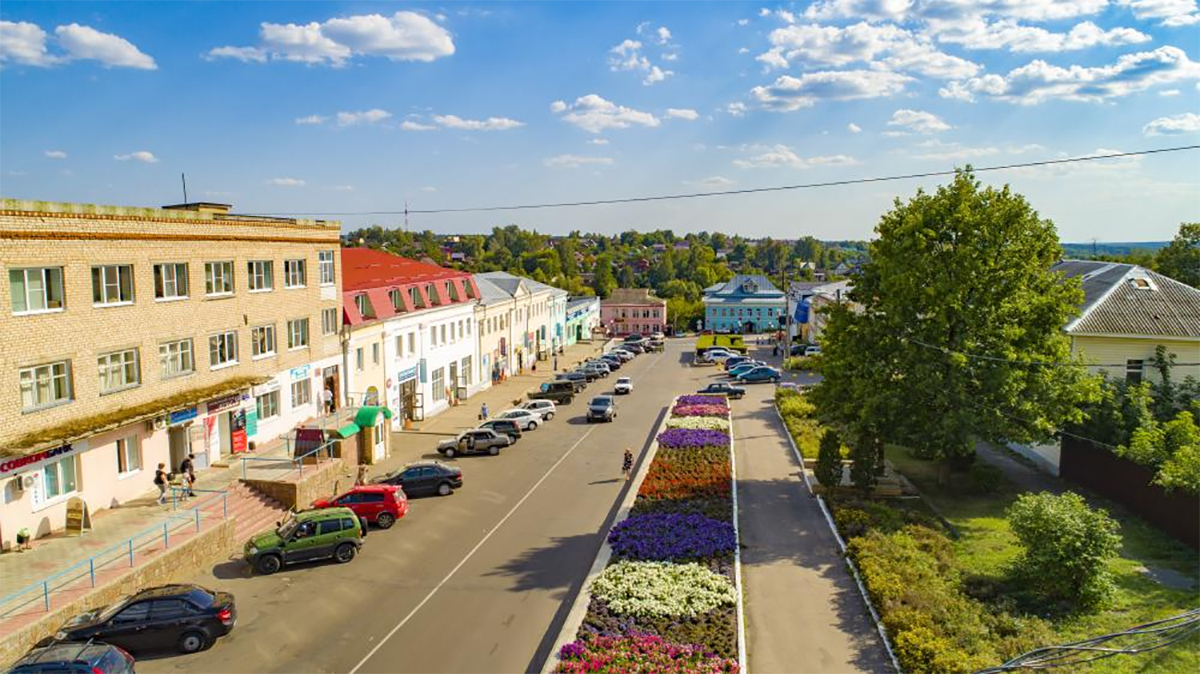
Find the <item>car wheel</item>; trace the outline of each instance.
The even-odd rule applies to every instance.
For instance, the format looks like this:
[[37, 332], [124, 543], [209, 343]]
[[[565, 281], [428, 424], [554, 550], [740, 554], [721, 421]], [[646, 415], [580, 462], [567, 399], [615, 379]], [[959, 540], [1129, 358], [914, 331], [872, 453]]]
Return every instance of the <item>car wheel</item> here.
[[439, 496], [449, 496], [452, 492], [452, 488], [450, 484], [446, 482], [442, 482], [438, 487], [437, 492]]
[[454, 457], [456, 453], [455, 449], [449, 448], [444, 451], [444, 455], [448, 458], [452, 458]]
[[352, 561], [355, 557], [357, 553], [357, 549], [353, 544], [345, 543], [336, 548], [334, 558], [338, 563], [346, 563]]
[[537, 429], [539, 425], [537, 421], [530, 421], [529, 424], [529, 429], [531, 430], [535, 430]]
[[207, 638], [202, 632], [194, 631], [190, 631], [183, 634], [180, 638], [178, 644], [178, 649], [181, 653], [188, 654], [196, 653], [204, 648], [207, 642]]
[[260, 557], [256, 564], [257, 570], [264, 575], [268, 575], [278, 572], [282, 565], [282, 560], [278, 555], [268, 554]]
[[565, 400], [565, 404], [571, 404], [573, 397], [568, 396]]
[[554, 413], [548, 413], [545, 417], [546, 420], [548, 421], [553, 419], [554, 415]]
[[488, 454], [492, 456], [498, 455], [500, 451], [500, 446], [493, 445], [488, 447]]
[[392, 514], [388, 513], [381, 513], [376, 520], [376, 525], [381, 529], [388, 529], [392, 527], [396, 520]]

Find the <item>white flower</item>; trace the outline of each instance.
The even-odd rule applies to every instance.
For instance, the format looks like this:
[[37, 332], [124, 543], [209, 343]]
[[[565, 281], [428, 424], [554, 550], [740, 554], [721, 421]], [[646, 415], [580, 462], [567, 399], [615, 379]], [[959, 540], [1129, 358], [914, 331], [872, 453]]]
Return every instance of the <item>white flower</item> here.
[[607, 567], [593, 583], [590, 589], [593, 595], [607, 602], [612, 611], [620, 615], [632, 615], [636, 617], [693, 617], [736, 602], [735, 591], [729, 579], [696, 563], [678, 564], [666, 562], [620, 561]]

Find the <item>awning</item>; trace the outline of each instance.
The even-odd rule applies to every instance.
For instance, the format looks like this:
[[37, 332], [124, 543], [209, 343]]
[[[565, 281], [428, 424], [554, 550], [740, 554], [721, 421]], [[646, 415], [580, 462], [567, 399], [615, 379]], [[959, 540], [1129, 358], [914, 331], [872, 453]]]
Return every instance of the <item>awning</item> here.
[[341, 439], [346, 439], [358, 433], [363, 429], [357, 424], [352, 422], [338, 429], [331, 434]]
[[393, 415], [390, 409], [382, 406], [363, 406], [358, 411], [355, 418], [354, 423], [362, 428], [371, 427], [376, 424], [378, 415], [382, 413], [384, 417], [390, 419]]

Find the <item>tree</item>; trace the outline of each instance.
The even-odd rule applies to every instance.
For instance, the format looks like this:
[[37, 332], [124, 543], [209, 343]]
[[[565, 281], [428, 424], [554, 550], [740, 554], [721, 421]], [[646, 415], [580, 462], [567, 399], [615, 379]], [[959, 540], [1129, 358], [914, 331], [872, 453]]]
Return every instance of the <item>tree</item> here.
[[613, 262], [613, 258], [611, 254], [605, 253], [597, 256], [594, 267], [594, 274], [595, 276], [594, 285], [597, 295], [602, 298], [608, 297], [617, 286], [612, 270]]
[[1195, 288], [1200, 288], [1200, 223], [1182, 223], [1178, 233], [1171, 243], [1159, 251], [1156, 257], [1156, 271]]
[[[1047, 367], [1032, 362], [1071, 362], [1070, 345], [1061, 330], [1083, 299], [1079, 284], [1050, 271], [1061, 254], [1053, 223], [1040, 219], [1024, 198], [1005, 189], [984, 188], [967, 169], [931, 195], [921, 190], [906, 203], [898, 200], [876, 227], [878, 238], [869, 244], [869, 256], [846, 302], [830, 306], [822, 343], [824, 380], [812, 394], [824, 421], [843, 428], [860, 445], [899, 441], [923, 457], [946, 460], [973, 456], [975, 440], [1030, 442], [1047, 438], [1064, 423], [1081, 419], [1078, 404], [1097, 395], [1097, 384], [1083, 367]], [[940, 479], [949, 479], [948, 462]]]
[[815, 472], [818, 482], [826, 488], [827, 493], [831, 493], [840, 483], [843, 471], [842, 454], [842, 444], [838, 433], [831, 429], [826, 429], [820, 438]]
[[869, 495], [877, 482], [878, 476], [878, 469], [882, 467], [882, 441], [878, 433], [873, 432], [865, 427], [859, 430], [859, 436], [851, 446], [851, 480], [855, 487], [864, 495]]

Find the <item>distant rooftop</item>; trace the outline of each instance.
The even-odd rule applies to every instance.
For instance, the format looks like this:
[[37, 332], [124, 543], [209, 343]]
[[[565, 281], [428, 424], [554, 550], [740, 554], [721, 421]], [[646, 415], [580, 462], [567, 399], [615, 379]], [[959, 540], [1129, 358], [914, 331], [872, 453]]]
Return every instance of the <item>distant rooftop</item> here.
[[204, 221], [235, 222], [241, 224], [262, 223], [266, 224], [281, 223], [296, 225], [340, 229], [340, 222], [322, 220], [255, 215], [231, 214], [232, 205], [213, 202], [193, 202], [169, 205], [158, 208], [108, 205], [0, 198], [0, 213], [12, 214], [19, 213], [30, 213], [51, 216], [85, 218], [175, 221]]
[[343, 291], [352, 291], [458, 278], [470, 278], [468, 273], [406, 258], [367, 248], [341, 248], [341, 254]]

